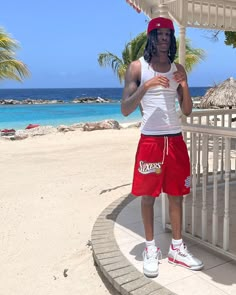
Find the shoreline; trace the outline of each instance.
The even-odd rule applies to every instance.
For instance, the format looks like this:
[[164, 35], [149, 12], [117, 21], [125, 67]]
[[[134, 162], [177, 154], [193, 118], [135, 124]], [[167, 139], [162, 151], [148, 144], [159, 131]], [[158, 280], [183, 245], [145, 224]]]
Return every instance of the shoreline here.
[[[13, 122], [0, 123], [0, 126], [6, 126], [3, 128], [0, 127], [0, 137], [4, 139], [10, 139], [14, 140], [24, 139], [31, 136], [44, 135], [51, 133], [62, 132], [75, 131], [76, 129], [80, 129], [83, 131], [88, 131], [108, 129], [121, 129], [134, 127], [138, 128], [140, 125], [142, 119], [140, 114], [138, 110], [127, 117], [123, 116], [120, 112], [110, 116], [106, 115], [102, 115], [107, 119], [100, 119], [96, 120], [95, 115], [93, 121], [91, 116], [89, 120], [82, 120], [63, 118], [60, 119], [56, 118], [50, 120], [52, 124], [48, 123], [49, 120], [45, 120], [45, 121], [42, 125], [38, 120], [33, 121]], [[195, 106], [193, 110], [202, 110], [197, 107], [199, 100], [194, 100], [194, 106]], [[111, 126], [106, 126], [108, 121], [110, 125]], [[31, 124], [34, 127], [28, 128]], [[177, 107], [177, 112], [181, 111]], [[104, 103], [100, 103], [97, 105], [101, 105]], [[86, 129], [83, 129], [86, 124]]]
[[[41, 126], [51, 126], [56, 127], [60, 125], [70, 125], [91, 122], [98, 122], [104, 120], [112, 119], [117, 121], [122, 124], [126, 124], [132, 123], [141, 119], [141, 115], [138, 109], [127, 117], [123, 116], [120, 111], [120, 107], [119, 103], [83, 103], [57, 104], [51, 103], [49, 104], [7, 105], [0, 105], [0, 110], [2, 107], [2, 115], [0, 119], [0, 130], [5, 129], [13, 129], [17, 130], [26, 128], [30, 124], [38, 124]], [[194, 100], [194, 108], [198, 109], [198, 101]], [[177, 109], [178, 111], [178, 105], [176, 105]]]
[[32, 137], [45, 135], [59, 133], [75, 132], [75, 131], [79, 130], [82, 132], [88, 131], [89, 132], [93, 131], [114, 130], [128, 129], [132, 128], [139, 129], [141, 121], [136, 121], [121, 123], [112, 119], [108, 119], [110, 120], [106, 120], [95, 122], [78, 123], [70, 125], [57, 125], [59, 126], [41, 125], [26, 129], [10, 129], [0, 130], [0, 140], [11, 140], [11, 141], [27, 139], [27, 138]]
[[99, 120], [89, 120], [77, 121], [73, 122], [67, 121], [61, 121], [61, 123], [54, 121], [54, 123], [50, 124], [44, 123], [46, 124], [39, 124], [37, 121], [33, 122], [27, 122], [14, 124], [14, 121], [12, 125], [11, 122], [6, 122], [6, 124], [2, 123], [0, 123], [2, 125], [2, 129], [0, 126], [0, 131], [6, 129], [14, 129], [15, 131], [22, 130], [27, 130], [26, 127], [31, 124], [35, 124], [39, 125], [39, 127], [43, 128], [47, 127], [56, 128], [56, 129], [61, 126], [73, 127], [77, 128], [82, 125], [86, 124], [90, 124], [99, 123], [105, 121], [113, 120], [118, 122], [121, 127], [126, 126], [134, 124], [140, 121], [141, 121], [141, 116], [140, 119], [137, 117], [130, 118], [124, 117], [125, 118], [120, 120], [120, 118], [116, 119], [116, 115], [112, 118], [108, 118]]
[[128, 117], [124, 117], [121, 113], [119, 103], [84, 103], [80, 104], [77, 103], [73, 104], [47, 104], [25, 105], [6, 105], [0, 106], [1, 113], [0, 122], [0, 129], [24, 129], [30, 124], [38, 124], [42, 126], [49, 125], [55, 127], [62, 125], [68, 125], [91, 122], [96, 122], [109, 119], [115, 120], [121, 123], [127, 123], [139, 120], [141, 117], [139, 110], [137, 110]]

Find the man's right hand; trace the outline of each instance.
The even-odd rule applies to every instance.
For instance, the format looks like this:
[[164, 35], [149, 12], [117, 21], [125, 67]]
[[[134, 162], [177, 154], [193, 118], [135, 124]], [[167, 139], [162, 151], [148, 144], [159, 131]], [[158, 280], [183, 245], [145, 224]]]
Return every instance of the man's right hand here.
[[157, 75], [159, 76], [156, 76], [145, 82], [145, 89], [148, 90], [149, 88], [153, 88], [156, 87], [161, 86], [165, 88], [168, 88], [169, 86], [169, 79], [166, 77], [161, 75]]

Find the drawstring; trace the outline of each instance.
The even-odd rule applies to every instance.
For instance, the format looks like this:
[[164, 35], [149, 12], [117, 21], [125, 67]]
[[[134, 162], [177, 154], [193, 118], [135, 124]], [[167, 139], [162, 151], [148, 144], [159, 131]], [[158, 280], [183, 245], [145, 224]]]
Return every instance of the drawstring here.
[[164, 142], [163, 155], [162, 164], [163, 164], [165, 159], [165, 155], [168, 155], [168, 137], [166, 136], [164, 136]]

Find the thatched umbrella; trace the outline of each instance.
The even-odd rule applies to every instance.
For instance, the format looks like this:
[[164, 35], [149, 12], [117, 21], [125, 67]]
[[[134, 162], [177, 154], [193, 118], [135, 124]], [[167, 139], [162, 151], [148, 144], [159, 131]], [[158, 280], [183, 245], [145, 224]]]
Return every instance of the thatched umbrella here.
[[222, 83], [214, 87], [209, 89], [204, 96], [203, 96], [199, 105], [200, 108], [223, 108], [227, 107], [231, 108], [235, 106], [236, 106], [236, 81], [234, 78], [230, 77]]

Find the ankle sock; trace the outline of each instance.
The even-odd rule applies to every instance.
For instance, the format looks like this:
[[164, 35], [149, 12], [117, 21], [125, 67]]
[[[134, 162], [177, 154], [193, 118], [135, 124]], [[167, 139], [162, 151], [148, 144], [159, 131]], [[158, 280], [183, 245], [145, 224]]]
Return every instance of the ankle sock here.
[[183, 242], [183, 240], [181, 239], [178, 240], [172, 239], [172, 244], [174, 248], [176, 248], [180, 247], [180, 246]]
[[146, 242], [146, 247], [149, 248], [153, 248], [157, 245], [155, 245], [155, 240], [154, 239], [150, 241], [147, 241], [146, 239], [145, 244]]

